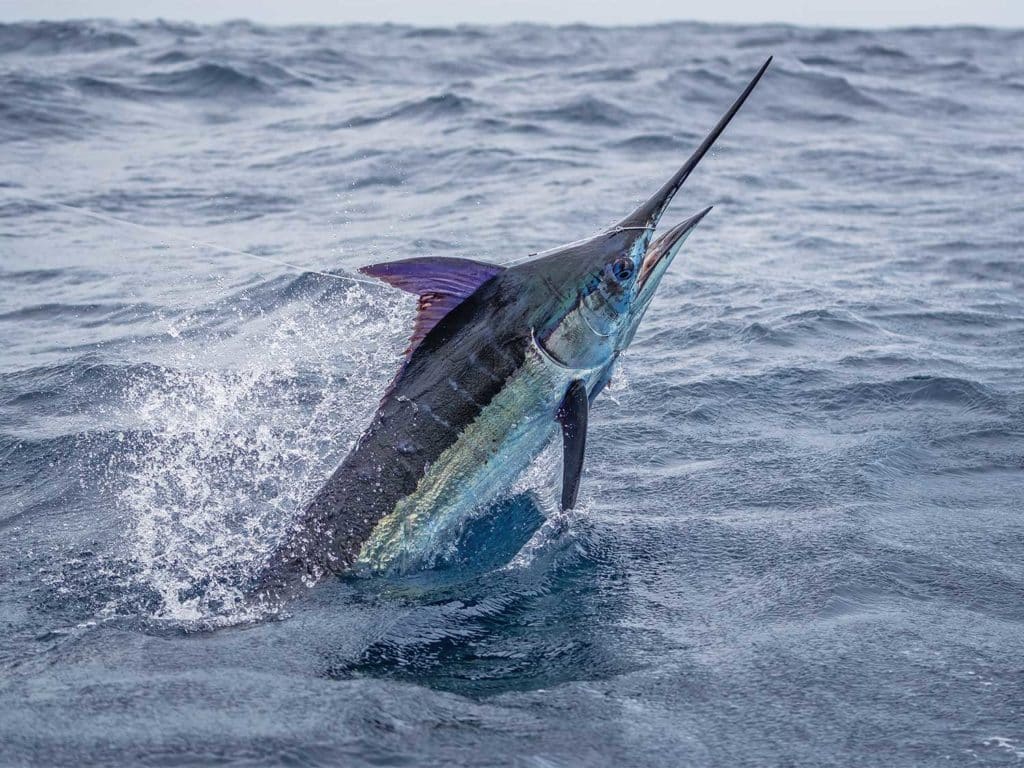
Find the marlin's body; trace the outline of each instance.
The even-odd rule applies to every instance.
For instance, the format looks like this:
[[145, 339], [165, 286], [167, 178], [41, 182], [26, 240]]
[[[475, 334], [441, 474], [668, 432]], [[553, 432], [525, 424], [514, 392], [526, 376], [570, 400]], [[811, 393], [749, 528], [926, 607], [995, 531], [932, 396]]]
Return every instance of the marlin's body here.
[[427, 563], [471, 515], [499, 497], [560, 429], [564, 446], [562, 507], [574, 506], [583, 460], [589, 404], [607, 382], [620, 352], [628, 346], [667, 266], [707, 209], [674, 227], [652, 244], [651, 233], [669, 201], [745, 100], [768, 66], [768, 61], [692, 157], [659, 192], [616, 227], [584, 241], [550, 251], [525, 264], [508, 268], [462, 259], [412, 259], [366, 267], [362, 271], [419, 296], [419, 313], [405, 363], [388, 389], [370, 426], [307, 508], [291, 538], [269, 564], [259, 588], [279, 593], [298, 577], [315, 580], [325, 573], [351, 569], [404, 570]]
[[[323, 571], [337, 571], [355, 565], [371, 569], [402, 569], [423, 563], [467, 515], [496, 499], [547, 444], [559, 426], [554, 416], [570, 383], [583, 375], [592, 390], [603, 368], [583, 371], [562, 366], [533, 341], [532, 327], [522, 309], [530, 303], [523, 294], [522, 278], [508, 271], [496, 275], [439, 323], [410, 356], [360, 440], [310, 504], [298, 536], [282, 554], [315, 577]], [[443, 365], [432, 342], [445, 338]], [[325, 537], [331, 536], [330, 545], [323, 547]]]

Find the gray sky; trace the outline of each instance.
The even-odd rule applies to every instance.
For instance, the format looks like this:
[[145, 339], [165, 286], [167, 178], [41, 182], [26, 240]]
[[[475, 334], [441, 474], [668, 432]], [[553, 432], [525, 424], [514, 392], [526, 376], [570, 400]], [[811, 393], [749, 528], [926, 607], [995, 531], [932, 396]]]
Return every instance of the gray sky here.
[[583, 21], [595, 24], [645, 23], [676, 19], [734, 22], [780, 21], [806, 25], [874, 26], [969, 24], [1024, 27], [1024, 0], [780, 0], [592, 0], [273, 0], [75, 0], [0, 0], [0, 21], [96, 17], [188, 20], [210, 22], [241, 18], [267, 23], [340, 23], [358, 21], [378, 22], [389, 21], [428, 25], [530, 21], [561, 23]]

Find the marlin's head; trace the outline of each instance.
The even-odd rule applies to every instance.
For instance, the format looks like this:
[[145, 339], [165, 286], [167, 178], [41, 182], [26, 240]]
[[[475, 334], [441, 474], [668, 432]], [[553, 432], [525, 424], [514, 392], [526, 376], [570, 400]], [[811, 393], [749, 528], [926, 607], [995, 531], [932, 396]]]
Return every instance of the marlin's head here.
[[670, 264], [696, 226], [712, 208], [706, 208], [673, 227], [652, 242], [655, 229], [667, 206], [756, 86], [771, 62], [769, 57], [730, 108], [689, 159], [656, 193], [615, 226], [591, 238], [546, 252], [532, 261], [514, 268], [551, 296], [533, 317], [533, 339], [543, 352], [565, 367], [577, 369], [592, 369], [604, 366], [629, 345], [641, 320]]

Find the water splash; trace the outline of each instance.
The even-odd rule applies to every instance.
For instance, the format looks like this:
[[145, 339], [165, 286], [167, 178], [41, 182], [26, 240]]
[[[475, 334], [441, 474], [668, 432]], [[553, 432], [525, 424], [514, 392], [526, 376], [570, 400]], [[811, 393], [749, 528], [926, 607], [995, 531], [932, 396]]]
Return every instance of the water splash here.
[[159, 374], [131, 382], [124, 406], [137, 426], [116, 471], [117, 499], [133, 522], [126, 544], [141, 566], [140, 579], [160, 596], [152, 618], [184, 622], [230, 623], [255, 618], [243, 590], [280, 539], [316, 486], [343, 455], [375, 407], [381, 389], [392, 373], [402, 344], [409, 308], [401, 297], [372, 297], [356, 286], [319, 295], [306, 291], [297, 299], [247, 325], [242, 333], [221, 339], [194, 329], [191, 317], [170, 322], [167, 334], [178, 341]]

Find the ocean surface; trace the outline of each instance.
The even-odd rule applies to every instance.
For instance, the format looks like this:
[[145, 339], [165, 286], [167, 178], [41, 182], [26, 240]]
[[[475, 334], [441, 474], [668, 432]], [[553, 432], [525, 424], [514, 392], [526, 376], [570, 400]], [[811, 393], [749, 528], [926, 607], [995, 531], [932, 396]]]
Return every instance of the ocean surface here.
[[[973, 28], [869, 31], [683, 24], [612, 29], [523, 25], [442, 29], [378, 26], [280, 28], [96, 22], [0, 25], [0, 765], [21, 765], [812, 766], [1022, 766], [1024, 750], [1024, 32]], [[503, 263], [588, 235], [619, 219], [675, 171], [769, 53], [776, 59], [760, 87], [669, 209], [665, 225], [715, 204], [672, 268], [613, 384], [594, 409], [579, 510], [556, 513], [559, 451], [549, 450], [503, 500], [437, 553], [433, 569], [403, 577], [332, 579], [275, 611], [250, 604], [242, 588], [368, 422], [411, 330], [414, 300], [385, 286], [349, 280], [358, 265], [411, 256], [461, 256]]]

